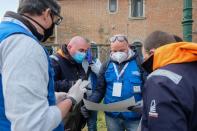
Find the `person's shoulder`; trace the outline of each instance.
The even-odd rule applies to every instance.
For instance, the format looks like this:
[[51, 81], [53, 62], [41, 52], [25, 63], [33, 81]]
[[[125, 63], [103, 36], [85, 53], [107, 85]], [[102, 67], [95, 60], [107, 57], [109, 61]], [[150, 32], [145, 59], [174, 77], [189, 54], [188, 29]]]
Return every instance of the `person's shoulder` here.
[[101, 68], [104, 67], [102, 68], [107, 68], [110, 63], [112, 62], [111, 59], [108, 59], [104, 61], [101, 67]]
[[[23, 34], [15, 34], [5, 39], [2, 43], [2, 56], [7, 62], [20, 61], [21, 63], [25, 63], [24, 66], [27, 65], [29, 64], [27, 63], [32, 63], [32, 65], [30, 66], [38, 65], [39, 62], [39, 66], [47, 67], [48, 63], [47, 55], [43, 48], [39, 43], [39, 42], [32, 38]], [[9, 60], [11, 61], [8, 61]]]
[[176, 64], [170, 64], [162, 68], [164, 68], [169, 70], [173, 70], [171, 71], [176, 72], [183, 75], [190, 75], [190, 73], [195, 72], [197, 71], [196, 65], [197, 67], [197, 61], [193, 61], [195, 62], [188, 62]]
[[42, 48], [42, 47], [39, 42], [40, 41], [38, 41], [32, 37], [29, 36], [24, 34], [16, 34], [12, 35], [5, 40], [9, 41], [10, 43], [13, 42], [17, 42], [16, 46], [17, 45], [21, 45], [30, 47], [34, 46], [32, 47], [37, 47]]
[[179, 74], [171, 70], [164, 68], [160, 68], [154, 71], [148, 75], [147, 80], [148, 81], [153, 79], [154, 81], [158, 80], [158, 82], [163, 83], [164, 83], [169, 80], [173, 83], [177, 85], [178, 84], [179, 84], [182, 79], [182, 75]]
[[164, 67], [164, 69], [170, 70], [170, 71], [175, 73], [178, 74], [179, 78], [181, 77], [182, 78], [179, 84], [180, 85], [185, 89], [188, 90], [186, 89], [192, 88], [190, 89], [195, 88], [197, 88], [196, 84], [197, 78], [197, 73], [196, 75], [197, 70], [196, 65], [197, 67], [197, 62], [187, 62], [187, 63], [171, 64]]
[[50, 54], [50, 59], [53, 61], [58, 62], [59, 60], [59, 58], [57, 54], [52, 54], [51, 56]]
[[[38, 41], [31, 37], [24, 34], [16, 34], [12, 35], [7, 38], [3, 41], [2, 40], [2, 45], [11, 49], [16, 49], [27, 52], [34, 52], [35, 50], [35, 54], [37, 51], [37, 53], [42, 52], [43, 54], [43, 50], [44, 51], [42, 46], [40, 45], [39, 41]], [[8, 43], [10, 44], [7, 44]]]

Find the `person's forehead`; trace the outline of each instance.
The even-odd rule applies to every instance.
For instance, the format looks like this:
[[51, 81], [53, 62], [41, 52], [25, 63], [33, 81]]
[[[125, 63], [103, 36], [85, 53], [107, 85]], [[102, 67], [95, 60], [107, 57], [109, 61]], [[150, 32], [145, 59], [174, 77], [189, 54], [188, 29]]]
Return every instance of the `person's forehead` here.
[[125, 43], [121, 42], [122, 43], [116, 43], [113, 45], [111, 45], [111, 51], [121, 51], [129, 49], [128, 48], [128, 47]]
[[113, 42], [109, 45], [113, 48], [114, 47], [127, 47], [128, 46], [127, 42], [123, 41], [124, 42], [116, 41], [114, 42]]
[[87, 42], [80, 42], [73, 44], [75, 46], [72, 46], [76, 49], [83, 49], [87, 50], [90, 46]]

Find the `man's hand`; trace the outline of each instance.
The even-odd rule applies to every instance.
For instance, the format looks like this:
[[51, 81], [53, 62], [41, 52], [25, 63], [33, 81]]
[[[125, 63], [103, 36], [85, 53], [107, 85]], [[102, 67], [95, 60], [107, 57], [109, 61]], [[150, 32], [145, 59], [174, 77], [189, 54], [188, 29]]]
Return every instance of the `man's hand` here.
[[83, 98], [84, 94], [87, 90], [86, 88], [90, 82], [85, 80], [83, 82], [80, 78], [76, 83], [76, 84], [71, 87], [67, 94], [67, 96], [73, 98], [75, 101], [77, 105]]
[[87, 119], [88, 117], [89, 119], [90, 113], [89, 111], [85, 106], [84, 104], [81, 108], [81, 113], [83, 116], [83, 117]]
[[65, 99], [67, 95], [67, 93], [63, 92], [55, 92], [56, 102], [57, 103], [58, 103]]
[[100, 70], [101, 64], [101, 62], [97, 59], [95, 63], [91, 64], [90, 65], [92, 71], [97, 75], [98, 75]]
[[143, 103], [144, 102], [140, 101], [138, 102], [137, 102], [135, 106], [132, 106], [128, 107], [128, 110], [135, 112], [142, 113], [142, 109]]

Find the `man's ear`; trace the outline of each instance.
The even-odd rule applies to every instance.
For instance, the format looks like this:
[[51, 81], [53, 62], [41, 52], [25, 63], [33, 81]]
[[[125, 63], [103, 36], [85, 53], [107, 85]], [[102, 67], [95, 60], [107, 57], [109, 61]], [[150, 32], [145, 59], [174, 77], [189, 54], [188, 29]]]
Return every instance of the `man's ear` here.
[[70, 50], [72, 46], [69, 44], [68, 43], [67, 49]]
[[155, 50], [155, 48], [154, 48], [150, 50], [149, 53], [150, 55], [154, 54]]
[[45, 23], [46, 22], [48, 22], [49, 18], [50, 16], [51, 18], [51, 10], [52, 9], [48, 8], [42, 13], [43, 15]]

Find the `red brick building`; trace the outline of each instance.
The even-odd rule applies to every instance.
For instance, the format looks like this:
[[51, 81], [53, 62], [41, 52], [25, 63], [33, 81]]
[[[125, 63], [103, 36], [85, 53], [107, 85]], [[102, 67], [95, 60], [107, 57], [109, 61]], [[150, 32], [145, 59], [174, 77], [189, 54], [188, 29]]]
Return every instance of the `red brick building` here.
[[[124, 34], [128, 36], [130, 44], [131, 43], [138, 41], [142, 43], [149, 33], [155, 30], [161, 30], [176, 34], [182, 37], [182, 24], [183, 0], [59, 0], [62, 7], [62, 11], [61, 15], [65, 18], [56, 31], [56, 43], [64, 43], [64, 41], [68, 41], [72, 36], [79, 35], [84, 36], [97, 43], [102, 44], [106, 44], [109, 37], [115, 34]], [[197, 42], [197, 0], [193, 0], [193, 37], [193, 41]]]

